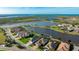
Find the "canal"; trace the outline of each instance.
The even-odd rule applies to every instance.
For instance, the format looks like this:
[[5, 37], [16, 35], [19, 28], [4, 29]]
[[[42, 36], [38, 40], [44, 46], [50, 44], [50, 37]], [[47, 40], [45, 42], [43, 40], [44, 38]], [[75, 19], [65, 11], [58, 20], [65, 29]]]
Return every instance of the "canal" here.
[[51, 36], [55, 38], [59, 38], [63, 41], [67, 40], [71, 40], [74, 44], [79, 44], [79, 35], [73, 35], [65, 33], [58, 32], [53, 30], [47, 29], [36, 27], [31, 27], [29, 30], [33, 31], [37, 33], [42, 34], [46, 36]]

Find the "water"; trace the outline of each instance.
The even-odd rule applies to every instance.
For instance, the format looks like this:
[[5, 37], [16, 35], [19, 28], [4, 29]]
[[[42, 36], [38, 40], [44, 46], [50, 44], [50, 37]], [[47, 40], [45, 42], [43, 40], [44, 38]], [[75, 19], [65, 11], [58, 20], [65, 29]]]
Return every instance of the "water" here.
[[51, 22], [29, 22], [26, 24], [29, 24], [30, 26], [30, 24], [34, 26], [53, 26], [57, 25], [57, 23]]
[[79, 16], [79, 14], [0, 14], [0, 17], [4, 17], [11, 16]]
[[45, 35], [46, 37], [49, 36], [47, 37], [52, 36], [55, 38], [61, 38], [62, 41], [69, 40], [70, 40], [75, 44], [79, 44], [79, 35], [72, 35], [64, 33], [58, 32], [53, 30], [41, 28], [35, 27], [31, 27], [30, 30], [38, 33], [41, 34]]
[[[20, 17], [24, 17], [37, 16], [38, 18], [38, 19], [42, 20], [45, 19], [52, 20], [59, 16], [79, 16], [79, 14], [0, 14], [0, 18], [9, 18]], [[38, 16], [39, 16], [40, 17], [38, 17]]]
[[36, 26], [53, 26], [57, 25], [57, 23], [49, 22], [23, 22], [21, 23], [12, 23], [4, 24], [0, 25], [0, 27], [3, 27], [1, 28], [6, 27], [16, 27], [25, 25]]

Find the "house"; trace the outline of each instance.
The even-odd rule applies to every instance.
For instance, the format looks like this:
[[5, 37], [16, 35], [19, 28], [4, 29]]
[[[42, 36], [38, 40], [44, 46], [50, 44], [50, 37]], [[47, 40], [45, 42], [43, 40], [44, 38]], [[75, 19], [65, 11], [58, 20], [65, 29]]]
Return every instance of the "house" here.
[[24, 31], [21, 31], [17, 33], [19, 37], [24, 37], [28, 36], [28, 33]]
[[79, 28], [75, 28], [74, 31], [75, 32], [79, 33]]
[[71, 26], [71, 24], [68, 28], [67, 26], [67, 30], [70, 32], [74, 31], [74, 27]]
[[49, 41], [48, 43], [44, 48], [48, 50], [52, 49], [51, 44], [52, 42]]
[[56, 50], [58, 47], [60, 43], [61, 42], [55, 41], [51, 41], [44, 47], [46, 48], [50, 51], [51, 50]]
[[36, 36], [35, 35], [31, 41], [32, 41], [32, 44], [35, 44], [39, 39], [40, 41], [40, 37]]
[[74, 27], [70, 24], [62, 24], [60, 25], [59, 23], [58, 27], [59, 26], [61, 30], [70, 31], [68, 32], [74, 31]]
[[61, 42], [57, 50], [58, 51], [69, 51], [70, 45], [64, 42]]
[[39, 37], [35, 36], [34, 38], [33, 36], [32, 43], [33, 44], [35, 44], [33, 45], [39, 47], [44, 48], [44, 46], [48, 44], [49, 40], [42, 37]]
[[35, 44], [39, 46], [45, 46], [49, 41], [49, 40], [42, 38], [35, 43]]
[[67, 28], [67, 24], [59, 24], [58, 27], [60, 27], [61, 30], [65, 30], [63, 29]]
[[20, 38], [28, 36], [29, 34], [27, 31], [21, 28], [17, 27], [13, 28], [12, 27], [11, 32], [16, 35], [12, 35], [15, 36], [16, 39], [20, 39]]

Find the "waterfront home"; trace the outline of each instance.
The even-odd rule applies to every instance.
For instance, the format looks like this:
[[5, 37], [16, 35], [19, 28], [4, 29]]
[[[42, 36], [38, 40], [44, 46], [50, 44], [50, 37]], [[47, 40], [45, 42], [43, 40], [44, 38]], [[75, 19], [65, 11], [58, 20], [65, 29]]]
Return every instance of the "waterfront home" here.
[[74, 27], [72, 27], [71, 25], [67, 27], [67, 30], [70, 32], [74, 31]]
[[39, 47], [42, 46], [42, 47], [46, 45], [49, 41], [46, 39], [42, 38], [38, 40], [35, 44], [39, 46]]
[[69, 51], [70, 45], [70, 44], [63, 42], [61, 42], [57, 50], [58, 51]]
[[49, 40], [42, 37], [36, 36], [34, 36], [32, 40], [32, 44], [34, 47], [32, 48], [37, 47], [35, 48], [46, 49], [44, 48], [45, 46], [46, 45], [47, 45], [49, 41]]
[[57, 49], [60, 43], [61, 42], [55, 41], [57, 40], [53, 40], [49, 42], [45, 47], [46, 48], [50, 51], [55, 50]]
[[48, 43], [44, 48], [48, 50], [51, 50], [52, 49], [51, 44], [52, 42], [51, 41], [49, 42]]
[[58, 27], [60, 27], [61, 30], [64, 30], [69, 32], [74, 31], [74, 27], [70, 24], [59, 24]]
[[67, 28], [67, 24], [59, 24], [58, 27], [60, 27], [61, 30], [63, 30]]
[[32, 41], [32, 44], [35, 44], [39, 39], [40, 41], [40, 37], [38, 36], [34, 36], [31, 41]]

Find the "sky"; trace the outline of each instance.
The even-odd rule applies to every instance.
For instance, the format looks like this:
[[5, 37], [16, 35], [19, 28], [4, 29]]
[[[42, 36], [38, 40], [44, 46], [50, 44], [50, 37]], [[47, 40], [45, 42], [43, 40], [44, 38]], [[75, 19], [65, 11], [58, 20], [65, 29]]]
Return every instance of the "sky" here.
[[79, 14], [79, 7], [0, 7], [0, 14]]

